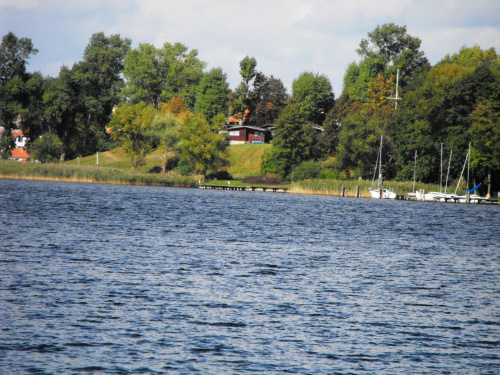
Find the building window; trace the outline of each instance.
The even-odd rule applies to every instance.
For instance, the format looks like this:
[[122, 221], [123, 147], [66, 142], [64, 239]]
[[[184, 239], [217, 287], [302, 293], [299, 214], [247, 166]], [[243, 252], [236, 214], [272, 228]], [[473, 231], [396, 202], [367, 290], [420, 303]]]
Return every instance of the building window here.
[[229, 133], [230, 136], [238, 136], [240, 135], [240, 131], [238, 130], [230, 130]]

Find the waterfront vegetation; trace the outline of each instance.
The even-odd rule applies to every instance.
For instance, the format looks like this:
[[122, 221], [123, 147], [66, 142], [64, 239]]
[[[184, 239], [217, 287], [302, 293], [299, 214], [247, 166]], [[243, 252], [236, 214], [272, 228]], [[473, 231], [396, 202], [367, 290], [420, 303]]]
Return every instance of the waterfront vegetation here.
[[152, 186], [173, 187], [194, 187], [198, 184], [193, 178], [174, 174], [156, 174], [133, 171], [125, 169], [109, 167], [48, 163], [23, 163], [7, 161], [2, 161], [0, 164], [0, 178], [43, 180], [94, 183], [123, 184]]

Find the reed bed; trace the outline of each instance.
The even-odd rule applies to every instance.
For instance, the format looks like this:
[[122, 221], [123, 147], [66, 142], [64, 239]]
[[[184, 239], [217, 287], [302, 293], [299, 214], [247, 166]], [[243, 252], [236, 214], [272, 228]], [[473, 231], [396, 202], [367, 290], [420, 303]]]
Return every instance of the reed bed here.
[[[369, 190], [371, 186], [371, 181], [363, 180], [342, 180], [320, 179], [313, 179], [311, 180], [306, 180], [293, 182], [289, 191], [290, 193], [307, 194], [326, 195], [341, 196], [343, 186], [346, 186], [346, 196], [350, 197], [354, 197], [356, 192], [356, 187], [359, 186], [359, 197], [370, 197]], [[384, 184], [384, 188], [389, 189], [394, 189], [398, 195], [404, 195], [413, 191], [413, 182], [404, 182], [386, 181]], [[425, 189], [425, 191], [439, 191], [439, 185], [418, 183], [418, 181], [415, 186], [416, 189]]]
[[197, 183], [194, 179], [176, 174], [155, 174], [143, 173], [116, 168], [91, 166], [81, 166], [65, 164], [57, 164], [23, 163], [7, 161], [2, 161], [0, 164], [0, 178], [43, 180], [96, 183], [119, 184], [171, 187], [196, 187]]

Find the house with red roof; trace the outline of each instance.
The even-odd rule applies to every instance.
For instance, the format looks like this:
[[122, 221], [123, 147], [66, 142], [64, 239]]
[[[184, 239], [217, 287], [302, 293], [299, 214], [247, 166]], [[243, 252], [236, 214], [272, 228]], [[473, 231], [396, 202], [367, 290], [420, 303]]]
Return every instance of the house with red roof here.
[[[27, 162], [27, 161], [30, 156], [27, 151], [27, 138], [21, 130], [16, 129], [12, 131], [12, 137], [14, 138], [14, 142], [15, 146], [11, 150], [11, 155], [9, 159], [23, 162]], [[0, 127], [0, 136], [2, 132], [3, 134], [4, 129]]]

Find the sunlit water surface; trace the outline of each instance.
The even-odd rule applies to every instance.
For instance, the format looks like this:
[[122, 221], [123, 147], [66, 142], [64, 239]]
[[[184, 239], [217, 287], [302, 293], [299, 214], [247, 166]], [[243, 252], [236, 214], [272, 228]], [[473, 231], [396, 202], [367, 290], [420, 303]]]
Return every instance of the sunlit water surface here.
[[498, 206], [427, 203], [262, 193], [0, 180], [0, 374], [155, 374], [500, 374], [500, 211]]

